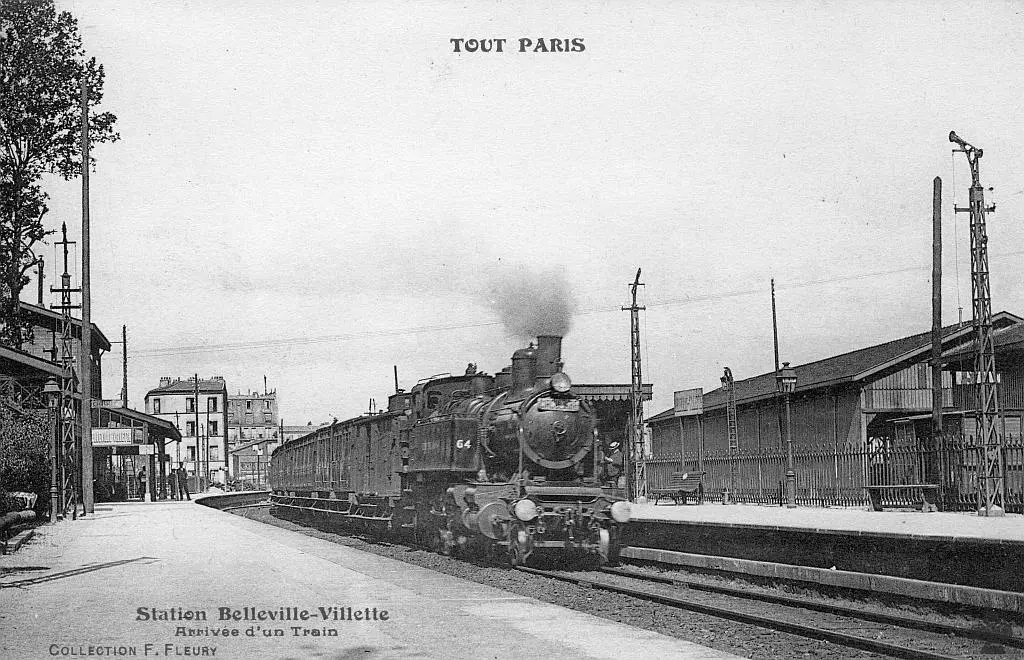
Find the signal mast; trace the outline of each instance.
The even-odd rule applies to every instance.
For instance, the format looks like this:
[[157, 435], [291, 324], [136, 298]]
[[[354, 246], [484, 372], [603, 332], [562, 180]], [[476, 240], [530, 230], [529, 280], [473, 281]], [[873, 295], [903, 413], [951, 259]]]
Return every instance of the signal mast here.
[[976, 341], [974, 369], [976, 401], [977, 441], [982, 450], [979, 466], [978, 511], [979, 516], [1001, 516], [1005, 514], [1001, 421], [998, 398], [993, 331], [985, 213], [995, 211], [995, 206], [985, 207], [984, 191], [980, 182], [979, 163], [984, 151], [966, 142], [951, 131], [948, 140], [959, 146], [953, 151], [965, 153], [970, 167], [972, 180], [969, 192], [969, 207], [955, 207], [955, 213], [970, 213], [971, 260], [973, 313]]
[[639, 312], [646, 308], [637, 304], [637, 288], [644, 285], [639, 281], [641, 271], [639, 267], [635, 279], [631, 285], [632, 303], [631, 307], [622, 307], [622, 310], [631, 312], [631, 368], [632, 374], [630, 396], [631, 408], [629, 450], [629, 469], [627, 473], [627, 498], [635, 502], [647, 496], [647, 483], [644, 459], [643, 404], [643, 392], [640, 335]]

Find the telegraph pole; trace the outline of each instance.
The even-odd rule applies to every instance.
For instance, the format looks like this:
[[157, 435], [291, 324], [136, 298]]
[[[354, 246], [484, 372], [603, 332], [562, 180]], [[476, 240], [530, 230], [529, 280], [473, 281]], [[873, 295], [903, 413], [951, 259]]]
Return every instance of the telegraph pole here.
[[983, 187], [980, 182], [979, 161], [984, 151], [971, 145], [951, 131], [948, 139], [959, 147], [953, 151], [965, 153], [970, 167], [972, 180], [969, 192], [969, 206], [954, 208], [957, 213], [969, 213], [970, 221], [973, 313], [976, 338], [975, 373], [977, 440], [982, 452], [978, 475], [978, 515], [983, 516], [1005, 516], [1004, 491], [1004, 471], [1002, 451], [1001, 418], [999, 407], [993, 332], [985, 212], [995, 212], [995, 207], [985, 207]]
[[[940, 502], [944, 493], [945, 470], [939, 470], [940, 458], [939, 453], [943, 445], [942, 438], [943, 426], [942, 355], [942, 299], [941, 292], [942, 270], [941, 206], [942, 194], [942, 182], [940, 176], [933, 179], [933, 255], [932, 278], [932, 336], [931, 368], [932, 390], [932, 431], [930, 441], [925, 448], [924, 473], [925, 483], [940, 484]], [[936, 510], [935, 503], [925, 500], [924, 510]]]
[[90, 514], [94, 512], [92, 441], [92, 393], [90, 259], [89, 175], [89, 129], [88, 106], [88, 85], [84, 75], [81, 81], [82, 126], [81, 131], [82, 161], [82, 294], [82, 321], [80, 362], [82, 415], [81, 420], [82, 435], [81, 442], [81, 487], [84, 512]]
[[632, 375], [630, 397], [631, 406], [629, 459], [631, 470], [627, 472], [627, 493], [630, 500], [635, 502], [647, 495], [647, 484], [644, 461], [643, 406], [643, 394], [639, 313], [646, 308], [637, 304], [637, 292], [639, 287], [644, 285], [639, 282], [641, 270], [638, 268], [635, 280], [631, 285], [632, 303], [630, 307], [622, 307], [622, 310], [631, 312], [631, 359]]
[[201, 492], [200, 483], [200, 473], [203, 468], [201, 459], [202, 459], [201, 451], [202, 447], [200, 439], [199, 422], [199, 383], [198, 374], [196, 373], [194, 379], [194, 433], [196, 444], [196, 459], [195, 463], [196, 467], [196, 488], [197, 492]]

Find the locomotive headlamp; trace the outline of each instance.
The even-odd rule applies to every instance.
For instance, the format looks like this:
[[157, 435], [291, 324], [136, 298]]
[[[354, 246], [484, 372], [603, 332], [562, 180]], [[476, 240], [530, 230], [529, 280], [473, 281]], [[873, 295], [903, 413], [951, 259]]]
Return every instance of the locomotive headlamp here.
[[528, 522], [535, 519], [539, 514], [537, 506], [532, 500], [524, 498], [515, 503], [514, 508], [515, 517], [524, 522]]
[[612, 504], [610, 508], [610, 515], [617, 523], [625, 523], [629, 521], [631, 517], [631, 507], [628, 501], [617, 501]]
[[558, 372], [551, 376], [550, 380], [551, 386], [556, 392], [565, 393], [569, 391], [571, 387], [571, 381], [567, 374], [563, 372]]

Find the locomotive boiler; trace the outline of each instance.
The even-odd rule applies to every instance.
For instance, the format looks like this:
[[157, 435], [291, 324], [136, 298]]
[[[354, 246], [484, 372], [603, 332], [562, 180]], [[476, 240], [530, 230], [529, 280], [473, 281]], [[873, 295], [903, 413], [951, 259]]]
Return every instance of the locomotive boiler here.
[[350, 524], [381, 527], [446, 553], [503, 547], [514, 566], [525, 563], [536, 551], [595, 555], [612, 564], [618, 560], [620, 526], [630, 520], [629, 504], [617, 494], [597, 435], [595, 415], [589, 404], [573, 394], [571, 380], [562, 370], [560, 336], [540, 336], [536, 344], [514, 352], [511, 364], [492, 377], [471, 365], [462, 376], [440, 375], [423, 380], [408, 393], [400, 391], [390, 397], [387, 411], [337, 423], [277, 448], [271, 459], [272, 500], [277, 510], [332, 517]]

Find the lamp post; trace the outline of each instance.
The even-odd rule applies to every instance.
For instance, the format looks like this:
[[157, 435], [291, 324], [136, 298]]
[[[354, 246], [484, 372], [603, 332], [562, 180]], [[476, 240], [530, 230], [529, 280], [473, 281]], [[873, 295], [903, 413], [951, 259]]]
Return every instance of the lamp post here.
[[786, 413], [786, 434], [787, 456], [786, 490], [787, 508], [796, 508], [796, 482], [792, 442], [791, 417], [791, 396], [795, 389], [797, 381], [796, 369], [790, 367], [788, 362], [784, 362], [776, 377], [778, 389], [783, 393]]
[[49, 443], [50, 457], [50, 523], [57, 521], [60, 510], [58, 482], [58, 465], [60, 460], [58, 442], [58, 421], [57, 408], [59, 404], [60, 390], [55, 378], [49, 378], [46, 383], [43, 390], [51, 424], [51, 430]]

